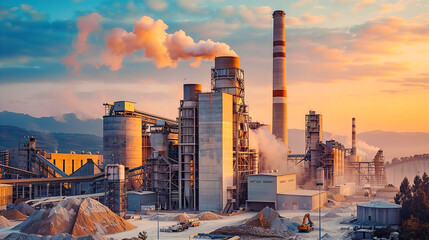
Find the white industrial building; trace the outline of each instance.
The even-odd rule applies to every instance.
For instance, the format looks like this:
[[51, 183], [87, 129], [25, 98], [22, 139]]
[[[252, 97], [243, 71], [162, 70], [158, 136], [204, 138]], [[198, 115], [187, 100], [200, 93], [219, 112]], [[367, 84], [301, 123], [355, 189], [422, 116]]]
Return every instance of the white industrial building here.
[[281, 173], [263, 173], [261, 174], [250, 175], [248, 178], [248, 192], [247, 209], [256, 211], [261, 209], [266, 206], [268, 206], [280, 210], [313, 210], [318, 208], [327, 202], [326, 191], [320, 191], [320, 204], [319, 201], [319, 191], [315, 190], [300, 190], [296, 188], [296, 173], [291, 173], [287, 174]]
[[199, 96], [199, 211], [222, 211], [228, 200], [227, 189], [233, 186], [233, 116], [232, 106], [233, 107], [232, 95], [227, 93], [217, 92], [211, 93], [200, 93]]
[[389, 225], [401, 225], [400, 213], [402, 206], [400, 205], [387, 202], [383, 201], [372, 201], [374, 202], [363, 203], [357, 204], [357, 222], [373, 222], [381, 224], [388, 226]]

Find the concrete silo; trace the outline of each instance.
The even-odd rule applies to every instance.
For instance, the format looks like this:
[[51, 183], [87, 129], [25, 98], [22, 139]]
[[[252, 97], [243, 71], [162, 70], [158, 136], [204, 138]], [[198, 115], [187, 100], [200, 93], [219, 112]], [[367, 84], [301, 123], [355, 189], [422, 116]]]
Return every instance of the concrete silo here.
[[103, 118], [103, 155], [104, 161], [103, 166], [110, 164], [121, 164], [131, 169], [142, 165], [142, 119], [134, 114], [134, 102], [120, 101], [115, 103], [110, 109], [106, 109], [106, 114]]

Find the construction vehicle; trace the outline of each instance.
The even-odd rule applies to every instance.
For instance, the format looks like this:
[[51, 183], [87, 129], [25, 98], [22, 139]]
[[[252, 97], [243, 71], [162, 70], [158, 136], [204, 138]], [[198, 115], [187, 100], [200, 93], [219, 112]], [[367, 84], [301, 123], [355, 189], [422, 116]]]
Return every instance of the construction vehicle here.
[[[301, 232], [309, 232], [313, 231], [313, 222], [311, 221], [310, 214], [308, 213], [304, 216], [302, 224], [297, 226], [297, 227], [300, 233]], [[306, 223], [306, 219], [308, 219], [308, 224]]]
[[184, 231], [190, 227], [196, 227], [200, 226], [200, 222], [198, 222], [199, 218], [192, 218], [194, 219], [189, 219], [183, 222], [179, 222], [176, 224], [175, 225], [160, 229], [161, 232], [180, 232]]

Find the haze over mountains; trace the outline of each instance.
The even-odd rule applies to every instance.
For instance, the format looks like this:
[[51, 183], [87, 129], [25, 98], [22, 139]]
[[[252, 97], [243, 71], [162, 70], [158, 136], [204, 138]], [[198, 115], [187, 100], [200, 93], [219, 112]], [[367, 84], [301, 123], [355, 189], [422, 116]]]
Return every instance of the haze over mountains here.
[[[0, 150], [6, 149], [18, 145], [19, 139], [25, 136], [36, 136], [39, 146], [51, 152], [57, 151], [62, 152], [77, 151], [91, 151], [93, 152], [102, 151], [102, 119], [97, 119], [79, 120], [74, 113], [64, 114], [61, 118], [53, 117], [44, 117], [38, 118], [25, 114], [5, 111], [0, 113]], [[384, 151], [385, 159], [389, 161], [395, 157], [411, 156], [415, 154], [429, 153], [429, 133], [419, 132], [400, 132], [370, 131], [358, 133], [358, 154], [361, 155], [363, 160], [371, 160], [380, 147]], [[289, 143], [292, 153], [299, 154], [304, 153], [305, 146], [304, 139], [304, 130], [298, 129], [289, 129]], [[344, 136], [334, 135], [325, 131], [323, 135], [324, 141], [334, 139], [344, 144], [347, 149], [351, 144], [350, 136]]]

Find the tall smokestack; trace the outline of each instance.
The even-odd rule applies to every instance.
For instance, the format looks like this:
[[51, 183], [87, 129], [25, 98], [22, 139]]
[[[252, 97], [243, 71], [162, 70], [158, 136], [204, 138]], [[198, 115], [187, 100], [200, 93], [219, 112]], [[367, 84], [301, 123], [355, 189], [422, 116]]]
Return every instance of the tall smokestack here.
[[287, 95], [286, 86], [286, 62], [285, 39], [285, 29], [284, 18], [285, 14], [284, 11], [276, 10], [273, 14], [273, 61], [273, 116], [272, 131], [275, 136], [282, 141], [283, 141], [286, 146], [288, 145], [287, 124], [287, 103], [286, 99]]
[[357, 156], [356, 149], [356, 129], [355, 118], [352, 118], [352, 146], [351, 155], [355, 156], [356, 154]]

